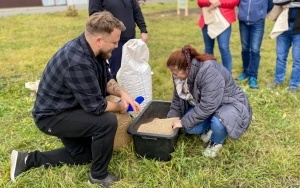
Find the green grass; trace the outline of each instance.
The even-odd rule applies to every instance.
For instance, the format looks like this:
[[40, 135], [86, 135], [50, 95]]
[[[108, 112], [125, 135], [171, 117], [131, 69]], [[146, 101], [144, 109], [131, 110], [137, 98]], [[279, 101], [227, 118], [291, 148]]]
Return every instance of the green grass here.
[[[124, 178], [115, 187], [217, 187], [290, 187], [295, 188], [300, 186], [300, 123], [299, 119], [300, 109], [300, 93], [292, 94], [287, 91], [292, 62], [290, 56], [288, 60], [287, 78], [285, 84], [279, 88], [272, 90], [267, 90], [266, 85], [273, 80], [276, 56], [275, 51], [275, 41], [268, 37], [274, 23], [267, 21], [261, 53], [261, 61], [258, 78], [260, 89], [256, 90], [250, 89], [245, 81], [238, 83], [247, 94], [253, 108], [253, 121], [249, 129], [240, 140], [227, 139], [226, 144], [218, 157], [214, 159], [206, 159], [202, 154], [205, 147], [198, 136], [187, 137], [180, 135], [172, 160], [168, 162], [162, 162], [144, 159], [138, 159], [135, 155], [132, 143], [120, 151], [114, 153], [109, 167], [109, 171]], [[35, 15], [19, 15], [0, 18], [0, 129], [0, 187], [26, 187], [30, 188], [53, 187], [97, 187], [87, 183], [87, 171], [91, 165], [52, 168], [46, 169], [42, 167], [30, 170], [20, 176], [15, 184], [9, 181], [10, 160], [10, 153], [13, 149], [22, 150], [49, 150], [62, 146], [57, 138], [45, 135], [36, 128], [31, 115], [31, 111], [34, 101], [28, 90], [24, 86], [24, 82], [33, 81], [39, 79], [46, 64], [55, 52], [67, 41], [77, 36], [83, 31], [87, 15], [87, 10], [80, 10], [78, 17], [66, 17], [64, 13], [58, 13]], [[161, 100], [171, 100], [173, 87], [170, 74], [165, 66], [165, 62], [172, 51], [181, 47], [186, 44], [191, 44], [202, 52], [204, 48], [201, 32], [197, 25], [198, 9], [191, 11], [188, 17], [176, 15], [176, 3], [162, 4], [147, 4], [142, 7], [148, 27], [149, 35], [150, 64], [153, 72], [153, 98]], [[233, 57], [233, 77], [237, 76], [241, 71], [240, 42], [237, 21], [232, 25], [231, 50]], [[196, 1], [190, 1], [191, 7], [197, 8]], [[216, 46], [215, 55], [220, 59], [219, 53]]]

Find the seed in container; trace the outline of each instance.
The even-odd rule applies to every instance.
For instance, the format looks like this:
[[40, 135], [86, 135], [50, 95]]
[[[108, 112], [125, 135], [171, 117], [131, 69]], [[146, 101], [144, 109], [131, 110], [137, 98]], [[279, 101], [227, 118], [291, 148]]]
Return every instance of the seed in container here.
[[155, 118], [151, 121], [148, 122], [140, 125], [137, 131], [138, 132], [148, 133], [166, 135], [172, 135], [174, 131], [172, 127], [172, 125], [174, 121], [180, 119], [177, 117], [173, 118], [167, 118], [163, 119]]

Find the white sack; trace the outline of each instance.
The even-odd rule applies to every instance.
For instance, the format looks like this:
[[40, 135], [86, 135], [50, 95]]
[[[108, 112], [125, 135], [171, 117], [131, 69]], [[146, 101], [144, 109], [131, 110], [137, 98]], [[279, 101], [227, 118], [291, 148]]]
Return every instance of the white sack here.
[[139, 96], [143, 96], [144, 100], [141, 104], [142, 110], [152, 99], [152, 82], [151, 69], [148, 63], [149, 59], [149, 50], [145, 42], [140, 39], [131, 39], [123, 45], [123, 50], [122, 55], [121, 66], [117, 74], [117, 80], [120, 85], [124, 86], [127, 91], [134, 99]]

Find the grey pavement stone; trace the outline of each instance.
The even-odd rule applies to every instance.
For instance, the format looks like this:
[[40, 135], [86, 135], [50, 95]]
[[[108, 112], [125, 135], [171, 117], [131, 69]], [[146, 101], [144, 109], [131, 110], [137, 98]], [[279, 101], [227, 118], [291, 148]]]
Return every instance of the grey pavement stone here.
[[[28, 7], [9, 8], [0, 8], [0, 17], [10, 16], [18, 14], [40, 14], [44, 13], [61, 12], [66, 11], [68, 6], [66, 5], [62, 5], [64, 6], [46, 6]], [[145, 4], [146, 3], [173, 3], [178, 1], [176, 0], [146, 0]], [[79, 5], [75, 5], [77, 9], [88, 9], [88, 5], [86, 4], [83, 4]]]

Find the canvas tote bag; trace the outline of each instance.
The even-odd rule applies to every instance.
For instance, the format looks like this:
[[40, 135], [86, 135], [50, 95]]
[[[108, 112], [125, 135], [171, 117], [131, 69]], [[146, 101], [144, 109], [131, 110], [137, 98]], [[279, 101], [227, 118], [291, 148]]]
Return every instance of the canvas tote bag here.
[[224, 18], [219, 9], [220, 8], [218, 8], [211, 10], [211, 11], [215, 18], [215, 21], [209, 24], [208, 25], [208, 34], [212, 40], [213, 39], [215, 38], [219, 35], [229, 27], [230, 25], [226, 19]]
[[274, 39], [275, 38], [285, 31], [287, 31], [289, 29], [288, 22], [288, 8], [287, 8], [282, 11], [282, 12], [278, 17], [275, 23], [270, 35], [271, 39]]

